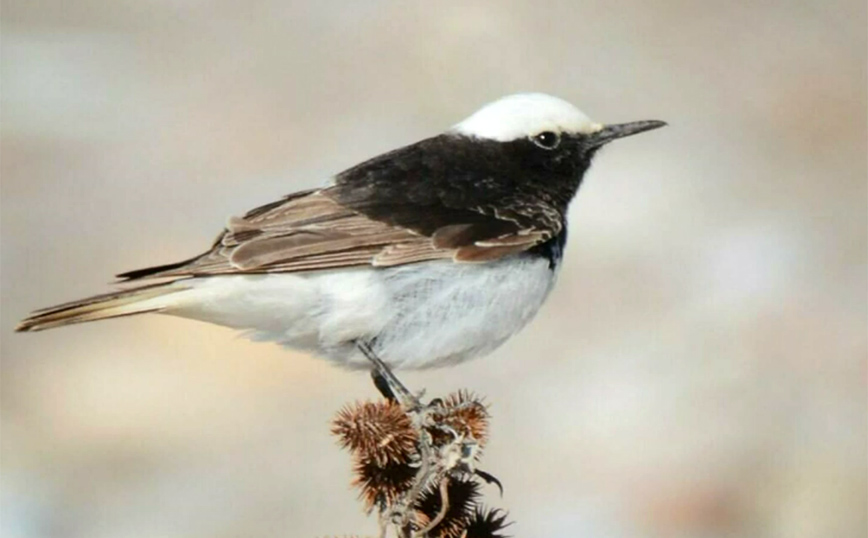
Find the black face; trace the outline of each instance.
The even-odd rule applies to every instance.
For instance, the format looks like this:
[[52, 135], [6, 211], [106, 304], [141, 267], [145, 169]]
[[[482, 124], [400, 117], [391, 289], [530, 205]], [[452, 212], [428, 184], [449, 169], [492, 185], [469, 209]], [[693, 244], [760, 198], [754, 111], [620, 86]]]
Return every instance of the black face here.
[[338, 175], [331, 196], [341, 203], [377, 220], [408, 227], [427, 235], [441, 226], [464, 222], [476, 223], [485, 222], [505, 233], [524, 227], [558, 230], [563, 227], [563, 220], [568, 204], [575, 194], [596, 150], [584, 135], [544, 132], [526, 138], [505, 142], [447, 134], [437, 136], [374, 158]]
[[[551, 174], [560, 182], [570, 189], [570, 198], [575, 194], [584, 173], [588, 168], [597, 148], [591, 145], [587, 136], [578, 134], [562, 134], [550, 131], [545, 131], [534, 136], [501, 144], [504, 152], [511, 154], [517, 161], [514, 166], [527, 172], [532, 172], [531, 176], [544, 180], [543, 175]], [[544, 183], [537, 183], [540, 188], [547, 190], [551, 187]]]

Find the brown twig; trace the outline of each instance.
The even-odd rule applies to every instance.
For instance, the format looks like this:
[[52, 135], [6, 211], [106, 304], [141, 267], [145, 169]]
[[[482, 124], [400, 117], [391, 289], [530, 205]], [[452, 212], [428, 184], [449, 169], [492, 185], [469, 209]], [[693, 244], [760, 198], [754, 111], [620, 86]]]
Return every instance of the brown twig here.
[[432, 530], [443, 521], [450, 507], [448, 495], [448, 487], [449, 483], [448, 479], [444, 477], [440, 482], [439, 491], [440, 492], [441, 506], [440, 510], [436, 516], [424, 527], [417, 532], [417, 536], [426, 536], [428, 532]]

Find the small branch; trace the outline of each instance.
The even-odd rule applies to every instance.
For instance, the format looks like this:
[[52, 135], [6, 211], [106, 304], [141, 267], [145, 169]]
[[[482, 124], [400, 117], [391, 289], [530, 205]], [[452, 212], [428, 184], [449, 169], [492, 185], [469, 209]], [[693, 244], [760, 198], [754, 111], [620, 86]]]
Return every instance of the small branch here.
[[447, 478], [443, 478], [440, 482], [439, 490], [441, 497], [441, 508], [436, 517], [429, 522], [426, 526], [419, 530], [416, 536], [418, 537], [422, 537], [426, 536], [428, 532], [432, 530], [443, 521], [449, 509], [448, 486], [449, 483]]

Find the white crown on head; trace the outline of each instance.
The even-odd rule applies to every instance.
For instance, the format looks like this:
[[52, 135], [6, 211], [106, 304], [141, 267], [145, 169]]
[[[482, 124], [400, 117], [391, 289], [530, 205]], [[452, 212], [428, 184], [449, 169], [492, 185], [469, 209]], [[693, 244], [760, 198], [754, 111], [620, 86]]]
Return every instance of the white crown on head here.
[[500, 141], [508, 141], [533, 136], [545, 131], [589, 134], [600, 130], [602, 125], [591, 121], [586, 115], [571, 104], [561, 99], [541, 93], [524, 93], [504, 97], [488, 104], [452, 128], [451, 132], [463, 135]]

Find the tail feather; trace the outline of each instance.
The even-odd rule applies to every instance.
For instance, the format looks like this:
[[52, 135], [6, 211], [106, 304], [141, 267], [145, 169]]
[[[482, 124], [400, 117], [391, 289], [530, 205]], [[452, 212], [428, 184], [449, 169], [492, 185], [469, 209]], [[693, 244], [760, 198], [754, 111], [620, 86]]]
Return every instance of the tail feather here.
[[163, 310], [174, 302], [168, 296], [189, 288], [175, 282], [157, 284], [99, 295], [35, 311], [16, 326], [15, 332], [39, 331], [66, 325]]

